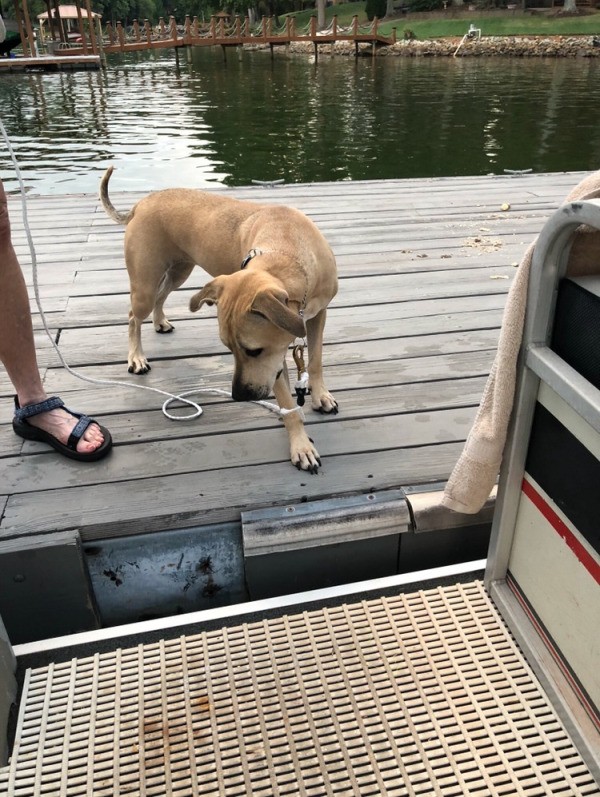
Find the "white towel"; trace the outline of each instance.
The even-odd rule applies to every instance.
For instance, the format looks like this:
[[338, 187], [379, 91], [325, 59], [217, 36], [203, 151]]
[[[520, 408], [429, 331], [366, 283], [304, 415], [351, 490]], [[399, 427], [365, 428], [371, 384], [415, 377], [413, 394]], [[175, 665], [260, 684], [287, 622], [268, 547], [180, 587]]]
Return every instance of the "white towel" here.
[[[507, 297], [497, 351], [473, 425], [461, 454], [448, 480], [442, 500], [442, 505], [455, 511], [467, 514], [478, 513], [488, 498], [498, 476], [514, 399], [517, 359], [522, 340], [530, 267], [535, 244], [535, 240], [527, 250], [518, 268]], [[600, 272], [600, 232], [582, 225], [577, 231], [570, 252], [567, 272], [571, 277]], [[600, 198], [600, 170], [590, 175], [575, 187], [565, 201]]]

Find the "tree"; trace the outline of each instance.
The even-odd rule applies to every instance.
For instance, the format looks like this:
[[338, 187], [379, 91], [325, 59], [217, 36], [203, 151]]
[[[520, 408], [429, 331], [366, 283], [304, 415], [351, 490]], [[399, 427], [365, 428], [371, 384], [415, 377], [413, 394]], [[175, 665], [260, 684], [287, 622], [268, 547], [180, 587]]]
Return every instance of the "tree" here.
[[326, 27], [325, 10], [325, 0], [316, 0], [317, 16], [317, 27], [320, 31]]
[[387, 0], [366, 0], [365, 8], [365, 12], [369, 21], [372, 21], [375, 17], [382, 18], [386, 15], [386, 8]]

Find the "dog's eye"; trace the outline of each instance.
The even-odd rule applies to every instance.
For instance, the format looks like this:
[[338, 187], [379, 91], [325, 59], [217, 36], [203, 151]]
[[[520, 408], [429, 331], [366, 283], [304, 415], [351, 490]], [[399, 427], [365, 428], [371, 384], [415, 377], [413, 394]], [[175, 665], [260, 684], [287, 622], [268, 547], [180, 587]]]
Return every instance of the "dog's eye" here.
[[258, 357], [263, 351], [263, 349], [261, 348], [254, 349], [244, 348], [244, 351], [247, 356], [252, 357]]

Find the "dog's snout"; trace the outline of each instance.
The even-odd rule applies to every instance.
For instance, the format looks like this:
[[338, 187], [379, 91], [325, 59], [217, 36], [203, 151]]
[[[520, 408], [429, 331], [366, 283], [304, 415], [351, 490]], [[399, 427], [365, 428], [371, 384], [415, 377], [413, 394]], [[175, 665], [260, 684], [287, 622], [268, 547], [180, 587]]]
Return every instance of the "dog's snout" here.
[[240, 383], [234, 383], [232, 387], [232, 398], [236, 401], [251, 401], [262, 400], [268, 397], [269, 393], [268, 389], [251, 385]]
[[232, 388], [232, 396], [233, 400], [238, 401], [247, 401], [252, 400], [253, 397], [247, 385], [236, 385], [234, 384]]

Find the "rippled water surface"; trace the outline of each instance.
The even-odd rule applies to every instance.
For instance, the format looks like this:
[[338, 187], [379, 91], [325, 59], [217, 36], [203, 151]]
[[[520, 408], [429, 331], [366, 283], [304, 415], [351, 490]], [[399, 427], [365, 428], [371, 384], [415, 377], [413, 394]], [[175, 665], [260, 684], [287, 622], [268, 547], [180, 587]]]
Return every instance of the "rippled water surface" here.
[[[101, 174], [110, 162], [118, 169], [113, 178], [113, 190], [149, 190], [169, 186], [204, 186], [211, 181], [243, 186], [257, 179], [296, 182], [478, 174], [530, 168], [536, 171], [589, 170], [600, 168], [600, 64], [597, 60], [495, 59], [430, 59], [321, 57], [317, 63], [309, 57], [260, 52], [228, 53], [225, 63], [220, 49], [194, 50], [192, 64], [182, 55], [178, 66], [173, 52], [110, 57], [106, 72], [0, 74], [0, 115], [14, 147], [28, 190], [37, 194], [96, 192]], [[0, 173], [8, 191], [15, 192], [18, 187], [5, 144], [0, 142]]]

